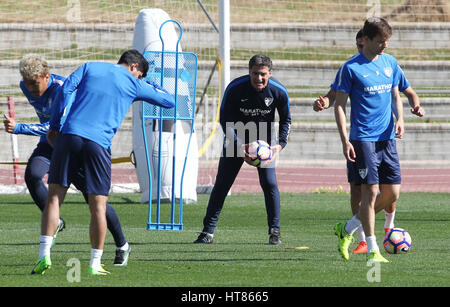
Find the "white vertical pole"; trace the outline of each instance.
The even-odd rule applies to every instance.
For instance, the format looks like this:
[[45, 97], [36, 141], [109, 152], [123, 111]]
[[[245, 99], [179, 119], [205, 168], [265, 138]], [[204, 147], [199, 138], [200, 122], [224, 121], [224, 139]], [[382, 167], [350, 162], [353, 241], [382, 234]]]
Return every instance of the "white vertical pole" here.
[[[203, 129], [202, 136], [204, 137], [208, 136], [210, 131], [211, 131], [211, 128], [208, 129], [209, 125], [210, 125], [209, 106], [209, 97], [206, 93], [205, 95], [204, 107], [203, 120]], [[204, 144], [204, 141], [206, 140], [202, 140], [201, 144]], [[214, 123], [214, 119], [212, 119], [212, 123]], [[210, 151], [206, 151], [207, 154]]]
[[219, 0], [219, 26], [220, 30], [219, 37], [219, 44], [220, 52], [219, 50], [220, 61], [222, 62], [221, 83], [221, 99], [226, 87], [230, 81], [230, 0]]

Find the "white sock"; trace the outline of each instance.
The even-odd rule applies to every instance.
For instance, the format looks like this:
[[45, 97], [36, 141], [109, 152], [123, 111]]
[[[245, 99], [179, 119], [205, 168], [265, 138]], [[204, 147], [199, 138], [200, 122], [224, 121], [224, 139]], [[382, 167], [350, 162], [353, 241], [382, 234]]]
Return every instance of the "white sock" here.
[[40, 244], [39, 257], [38, 255], [39, 260], [43, 258], [45, 256], [50, 256], [50, 251], [53, 239], [53, 236], [49, 236], [41, 235], [40, 238]]
[[394, 222], [395, 214], [395, 210], [391, 213], [387, 213], [389, 212], [385, 211], [385, 223], [384, 228], [391, 229], [389, 228], [394, 228]]
[[91, 254], [90, 267], [91, 267], [95, 269], [100, 269], [101, 267], [101, 259], [103, 252], [103, 250], [95, 249], [91, 248]]
[[367, 236], [366, 238], [368, 249], [368, 253], [370, 253], [370, 251], [379, 251], [379, 248], [376, 241], [376, 236]]
[[358, 229], [358, 234], [360, 243], [361, 242], [365, 242], [366, 240], [365, 234], [363, 228], [361, 224]]
[[122, 250], [126, 251], [129, 247], [129, 245], [127, 241], [123, 246], [117, 248], [118, 250]]
[[346, 224], [344, 230], [349, 234], [353, 234], [358, 228], [361, 224], [360, 220], [357, 217], [357, 215], [354, 215]]

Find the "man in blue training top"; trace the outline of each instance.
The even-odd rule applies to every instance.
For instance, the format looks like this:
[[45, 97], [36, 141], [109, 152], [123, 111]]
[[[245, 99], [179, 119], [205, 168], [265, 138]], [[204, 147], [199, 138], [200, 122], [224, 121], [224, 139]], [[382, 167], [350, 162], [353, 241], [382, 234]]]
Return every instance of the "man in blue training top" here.
[[[361, 185], [361, 203], [359, 212], [346, 222], [335, 225], [335, 233], [338, 237], [339, 251], [344, 259], [349, 260], [348, 249], [354, 233], [362, 223], [366, 238], [368, 251], [366, 259], [377, 262], [389, 262], [380, 253], [374, 232], [375, 214], [393, 202], [397, 201], [400, 192], [401, 176], [400, 167], [395, 138], [402, 138], [404, 132], [403, 107], [398, 89], [400, 69], [395, 58], [383, 53], [392, 34], [392, 27], [382, 18], [372, 17], [365, 21], [363, 29], [364, 46], [361, 52], [350, 59], [344, 64], [339, 73], [335, 106], [335, 116], [343, 148], [344, 155], [349, 162], [353, 164], [351, 177], [357, 185]], [[346, 124], [345, 105], [349, 97], [351, 102], [350, 123], [350, 136], [347, 135]], [[396, 122], [392, 114], [393, 109], [396, 109]], [[378, 191], [380, 191], [380, 201], [376, 202]]]
[[[286, 146], [291, 122], [289, 100], [287, 90], [278, 81], [271, 77], [272, 69], [272, 60], [267, 56], [258, 54], [252, 57], [249, 62], [249, 74], [235, 79], [229, 84], [224, 94], [220, 111], [220, 123], [225, 134], [222, 155], [220, 159], [215, 183], [209, 199], [206, 215], [203, 220], [203, 231], [193, 243], [213, 243], [213, 234], [226, 197], [244, 161], [248, 159], [243, 149], [245, 145], [258, 139], [263, 140], [270, 144], [273, 151], [272, 159], [257, 169], [261, 186], [264, 193], [267, 214], [270, 244], [280, 244], [280, 196], [277, 183], [274, 161], [279, 152]], [[279, 134], [277, 143], [274, 131], [275, 111], [279, 113]]]
[[[141, 80], [148, 72], [148, 64], [144, 57], [136, 50], [128, 50], [122, 55], [117, 64], [94, 62], [89, 62], [81, 66], [67, 78], [54, 100], [52, 107], [49, 130], [47, 136], [49, 143], [54, 145], [48, 181], [49, 185], [48, 203], [42, 216], [39, 259], [32, 272], [42, 274], [51, 267], [50, 252], [50, 237], [57, 227], [60, 207], [76, 170], [83, 168], [85, 175], [85, 183], [91, 215], [90, 229], [91, 251], [91, 258], [88, 273], [92, 275], [108, 275], [101, 262], [106, 231], [105, 211], [111, 183], [111, 141], [121, 124], [132, 102], [136, 100], [142, 100], [166, 108], [171, 108], [175, 106], [174, 98], [164, 90]], [[76, 96], [68, 111], [61, 128], [61, 119], [72, 95], [76, 90]]]
[[[17, 123], [14, 119], [4, 115], [4, 120], [5, 130], [10, 133], [40, 136], [40, 140], [28, 161], [25, 171], [25, 181], [30, 194], [38, 208], [43, 212], [47, 204], [48, 190], [43, 180], [44, 176], [48, 173], [52, 151], [52, 147], [47, 142], [46, 135], [49, 125], [51, 104], [66, 78], [55, 74], [50, 74], [47, 61], [39, 55], [35, 54], [28, 54], [23, 56], [19, 64], [19, 69], [22, 79], [20, 83], [20, 87], [30, 104], [34, 107], [40, 123], [38, 124]], [[119, 219], [113, 207], [107, 204], [106, 215], [108, 227], [114, 239], [117, 248], [114, 264], [118, 266], [123, 266], [127, 265], [129, 253], [131, 249], [123, 234]], [[87, 204], [87, 195], [83, 183], [83, 173], [80, 169], [74, 179], [73, 183], [77, 189], [82, 192]], [[54, 242], [56, 235], [66, 227], [65, 221], [60, 217], [53, 241]]]
[[[400, 78], [398, 87], [399, 91], [405, 94], [411, 107], [411, 113], [420, 117], [424, 116], [425, 112], [424, 108], [420, 105], [420, 98], [412, 87], [401, 69], [400, 68], [399, 78]], [[324, 97], [320, 96], [314, 101], [313, 110], [317, 112], [327, 109], [334, 104], [340, 72], [340, 68], [337, 73], [334, 81], [330, 86], [330, 90]], [[353, 163], [347, 161], [347, 166], [348, 181], [350, 185], [350, 200], [352, 213], [356, 214], [359, 210], [361, 199], [361, 185], [355, 185], [354, 181], [352, 177], [353, 173], [351, 170]], [[394, 227], [394, 221], [396, 210], [396, 201], [384, 208], [385, 216], [385, 220], [384, 229], [386, 233]], [[361, 225], [358, 229], [359, 242], [356, 248], [351, 252], [358, 254], [366, 254], [368, 250], [365, 235]], [[356, 38], [356, 45], [359, 53], [361, 52], [363, 47], [363, 33], [361, 28], [357, 33]], [[393, 113], [397, 116], [397, 112], [394, 105]], [[377, 201], [381, 200], [378, 196]]]

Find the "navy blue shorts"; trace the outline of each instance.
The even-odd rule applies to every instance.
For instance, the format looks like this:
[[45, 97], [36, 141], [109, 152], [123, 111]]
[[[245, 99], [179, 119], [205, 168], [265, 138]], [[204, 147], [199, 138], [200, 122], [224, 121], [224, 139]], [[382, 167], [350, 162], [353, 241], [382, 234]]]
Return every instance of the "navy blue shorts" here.
[[52, 154], [52, 158], [49, 172], [48, 183], [57, 184], [68, 188], [72, 182], [79, 176], [79, 170], [83, 169], [85, 177], [85, 192], [88, 194], [103, 195], [108, 196], [111, 184], [111, 152], [94, 142], [76, 135], [68, 134], [60, 134], [57, 140]]
[[356, 158], [354, 163], [348, 162], [347, 168], [348, 170], [348, 181], [357, 184], [401, 184], [401, 176], [400, 165], [396, 145], [396, 139], [372, 142], [356, 141], [351, 141], [356, 154]]
[[350, 183], [355, 182], [354, 175], [354, 165], [356, 164], [347, 160], [347, 172], [348, 182]]

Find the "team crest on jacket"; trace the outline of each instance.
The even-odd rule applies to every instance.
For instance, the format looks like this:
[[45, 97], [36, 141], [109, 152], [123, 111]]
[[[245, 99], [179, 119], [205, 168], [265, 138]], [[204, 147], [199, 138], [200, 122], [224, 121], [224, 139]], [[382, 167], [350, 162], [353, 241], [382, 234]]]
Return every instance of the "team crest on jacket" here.
[[266, 97], [264, 100], [266, 106], [270, 106], [273, 102], [274, 98], [273, 100], [273, 97]]
[[390, 67], [385, 67], [384, 70], [385, 75], [388, 77], [390, 77], [392, 73], [392, 68]]

